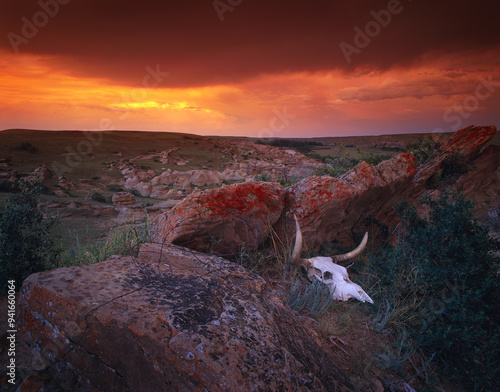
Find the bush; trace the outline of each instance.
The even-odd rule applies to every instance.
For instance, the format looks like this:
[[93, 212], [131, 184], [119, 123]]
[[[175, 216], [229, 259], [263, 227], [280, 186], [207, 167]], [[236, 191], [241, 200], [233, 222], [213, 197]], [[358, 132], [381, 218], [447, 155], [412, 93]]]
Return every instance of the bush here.
[[271, 179], [270, 175], [266, 173], [262, 173], [262, 174], [255, 175], [254, 180], [256, 181], [263, 182], [267, 182], [271, 181]]
[[454, 153], [447, 156], [442, 163], [442, 174], [441, 172], [442, 179], [456, 179], [472, 170], [474, 166], [472, 162], [468, 160], [462, 155], [458, 153]]
[[438, 200], [425, 199], [423, 203], [430, 209], [428, 217], [420, 217], [415, 208], [404, 201], [395, 207], [401, 221], [401, 229], [398, 247], [391, 251], [387, 250], [372, 264], [368, 273], [372, 276], [378, 276], [381, 289], [379, 303], [386, 303], [385, 308], [379, 310], [379, 317], [374, 320], [381, 328], [390, 323], [409, 330], [414, 347], [439, 364], [440, 371], [447, 377], [471, 390], [484, 391], [494, 390], [496, 381], [500, 379], [500, 332], [498, 328], [500, 321], [500, 286], [497, 275], [498, 259], [491, 251], [500, 249], [500, 243], [490, 238], [487, 230], [474, 219], [472, 213], [473, 203], [465, 199], [461, 193], [443, 192]]
[[39, 185], [24, 185], [21, 193], [10, 197], [4, 206], [0, 221], [0, 274], [2, 281], [0, 288], [0, 296], [5, 295], [7, 290], [7, 280], [15, 280], [18, 288], [26, 277], [33, 273], [45, 270], [48, 264], [58, 257], [59, 252], [49, 234], [49, 229], [57, 222], [53, 219], [43, 217], [37, 206], [38, 197], [42, 191]]
[[304, 283], [298, 278], [293, 284], [290, 289], [287, 302], [292, 309], [298, 312], [304, 310], [311, 314], [314, 317], [318, 317], [326, 313], [332, 306], [334, 302], [329, 287], [317, 279], [314, 279], [312, 283], [306, 283], [304, 288]]
[[106, 198], [104, 196], [97, 192], [94, 192], [91, 197], [91, 200], [102, 203], [106, 203]]
[[109, 191], [114, 192], [122, 192], [123, 190], [123, 189], [120, 185], [116, 184], [110, 184], [106, 185], [106, 187]]
[[341, 145], [337, 148], [337, 152], [335, 156], [325, 156], [320, 158], [325, 162], [325, 166], [321, 168], [316, 171], [316, 175], [328, 175], [333, 177], [337, 177], [343, 174], [357, 165], [360, 161], [359, 159], [353, 158], [347, 154], [343, 145]]
[[416, 157], [416, 166], [420, 166], [438, 149], [442, 142], [440, 142], [431, 138], [431, 137], [426, 136], [421, 138], [414, 142], [411, 142], [406, 145], [405, 150], [410, 153]]
[[129, 255], [134, 253], [142, 243], [150, 242], [149, 224], [147, 220], [142, 226], [137, 228], [127, 227], [112, 229], [109, 234], [104, 240], [93, 243], [82, 247], [76, 235], [76, 245], [71, 248], [63, 254], [61, 260], [51, 265], [51, 268], [56, 268], [64, 266], [79, 265], [85, 265], [97, 263], [105, 260], [113, 255]]

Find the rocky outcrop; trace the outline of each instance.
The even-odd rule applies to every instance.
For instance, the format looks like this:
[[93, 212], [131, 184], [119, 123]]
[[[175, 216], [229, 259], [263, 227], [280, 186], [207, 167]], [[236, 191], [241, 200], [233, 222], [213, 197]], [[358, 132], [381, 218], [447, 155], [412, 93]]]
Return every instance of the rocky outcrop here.
[[435, 175], [441, 171], [443, 162], [452, 154], [460, 154], [465, 160], [473, 160], [478, 154], [483, 146], [493, 138], [497, 131], [496, 126], [474, 126], [472, 125], [456, 132], [449, 140], [442, 144], [439, 148], [419, 170], [415, 178], [415, 184], [419, 186], [425, 186]]
[[392, 213], [392, 202], [402, 195], [412, 183], [413, 177], [417, 171], [415, 164], [415, 158], [410, 153], [403, 153], [391, 159], [374, 166], [363, 162], [354, 168], [338, 178], [326, 176], [319, 177], [315, 176], [307, 178], [286, 190], [286, 202], [287, 208], [281, 220], [276, 226], [276, 231], [284, 237], [284, 228], [290, 238], [294, 234], [293, 215], [297, 215], [301, 226], [306, 246], [316, 249], [325, 242], [338, 240], [346, 244], [351, 244], [360, 240], [367, 229], [374, 235], [373, 230], [377, 227], [372, 224], [374, 220], [387, 224], [396, 217]]
[[112, 197], [112, 201], [113, 205], [120, 206], [134, 205], [136, 202], [134, 195], [128, 192], [116, 192]]
[[[471, 199], [478, 199], [485, 212], [496, 205], [500, 192], [500, 182], [497, 174], [499, 150], [493, 146], [483, 151], [483, 147], [496, 134], [495, 126], [479, 127], [470, 126], [457, 132], [420, 168], [415, 167], [415, 157], [408, 153], [402, 153], [375, 166], [363, 162], [338, 178], [326, 176], [314, 176], [306, 178], [286, 190], [284, 194], [276, 185], [265, 198], [275, 198], [275, 209], [277, 215], [281, 204], [284, 208], [283, 213], [272, 229], [285, 243], [289, 243], [295, 232], [293, 215], [297, 215], [302, 229], [305, 245], [316, 250], [324, 243], [337, 240], [349, 246], [361, 239], [365, 231], [369, 231], [373, 241], [383, 241], [388, 239], [388, 228], [398, 223], [393, 204], [404, 198], [415, 200], [424, 193], [429, 193], [428, 186], [440, 173], [447, 158], [453, 154], [459, 154], [465, 158], [474, 160], [475, 169], [453, 185]], [[220, 195], [219, 191], [211, 191], [187, 199], [174, 210], [152, 223], [156, 241], [177, 243], [199, 250], [227, 254], [239, 249], [243, 245], [253, 247], [265, 240], [268, 231], [258, 231], [264, 235], [249, 237], [247, 227], [253, 227], [252, 217], [247, 214], [248, 208]], [[226, 224], [227, 218], [239, 214], [243, 217], [246, 224], [235, 227]], [[267, 210], [264, 205], [263, 215], [257, 220], [256, 227], [261, 227]], [[216, 203], [218, 212], [211, 216], [210, 210], [212, 203]], [[221, 193], [228, 194], [240, 188], [227, 187]], [[259, 192], [254, 189], [248, 193]], [[238, 234], [232, 235], [233, 229]], [[275, 219], [274, 214], [269, 223]]]
[[263, 279], [235, 264], [220, 258], [197, 253], [180, 247], [148, 244], [141, 248], [138, 258], [115, 256], [102, 263], [60, 269], [32, 275], [24, 281], [19, 302], [19, 334], [44, 358], [44, 365], [37, 369], [45, 368], [65, 391], [227, 391], [236, 392], [259, 391], [352, 391], [361, 389], [342, 372], [302, 326], [297, 317], [265, 283]]
[[457, 190], [463, 192], [464, 196], [469, 199], [475, 201], [475, 206], [474, 211], [476, 216], [483, 220], [486, 220], [488, 211], [497, 206], [500, 200], [500, 146], [490, 145], [473, 162], [471, 171], [462, 176], [453, 186]]
[[294, 230], [292, 222], [293, 214], [298, 214], [306, 245], [317, 250], [322, 243], [337, 240], [347, 245], [359, 241], [365, 231], [369, 231], [373, 239], [380, 241], [387, 236], [387, 228], [397, 224], [398, 220], [393, 207], [394, 203], [404, 198], [415, 200], [423, 194], [429, 192], [428, 186], [442, 170], [443, 162], [453, 154], [459, 154], [468, 160], [475, 160], [476, 170], [461, 178], [454, 187], [463, 191], [466, 196], [475, 199], [482, 192], [486, 192], [485, 209], [497, 198], [498, 176], [495, 171], [498, 167], [498, 148], [491, 147], [480, 155], [484, 146], [496, 133], [496, 126], [471, 126], [458, 131], [435, 152], [424, 165], [417, 169], [414, 165], [416, 159], [410, 154], [404, 153], [374, 166], [362, 163], [339, 178], [317, 177], [307, 178], [287, 190], [287, 210], [276, 230], [282, 233], [285, 226], [289, 236], [293, 235]]
[[208, 252], [229, 256], [238, 252], [243, 246], [252, 249], [261, 244], [268, 236], [272, 226], [280, 217], [284, 204], [284, 189], [277, 183], [249, 182], [196, 193], [188, 197], [166, 214], [158, 215], [151, 224], [151, 234], [153, 241], [177, 244], [201, 251]]

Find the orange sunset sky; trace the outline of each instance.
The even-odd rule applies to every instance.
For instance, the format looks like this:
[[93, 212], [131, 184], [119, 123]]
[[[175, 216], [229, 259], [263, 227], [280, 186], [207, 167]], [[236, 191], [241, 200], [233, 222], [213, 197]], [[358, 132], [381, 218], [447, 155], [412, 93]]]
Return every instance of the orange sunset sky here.
[[0, 129], [22, 128], [56, 130], [144, 130], [184, 132], [215, 135], [243, 135], [253, 137], [298, 137], [364, 135], [415, 132], [450, 132], [469, 125], [499, 125], [500, 91], [500, 2], [480, 0], [473, 2], [414, 0], [365, 1], [359, 0], [320, 1], [202, 0], [125, 1], [69, 0], [10, 1], [0, 0], [0, 94]]

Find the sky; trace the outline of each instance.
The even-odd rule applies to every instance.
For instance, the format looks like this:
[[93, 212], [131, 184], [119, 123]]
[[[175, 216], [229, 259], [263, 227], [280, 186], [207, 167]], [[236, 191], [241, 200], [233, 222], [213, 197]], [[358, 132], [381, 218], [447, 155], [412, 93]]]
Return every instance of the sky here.
[[0, 0], [0, 129], [19, 128], [54, 130], [134, 130], [183, 132], [207, 135], [266, 137], [313, 137], [428, 132], [452, 132], [469, 125], [499, 125], [500, 91], [500, 4], [498, 0], [457, 1], [401, 0], [378, 1], [358, 0], [174, 0], [151, 1], [99, 0]]

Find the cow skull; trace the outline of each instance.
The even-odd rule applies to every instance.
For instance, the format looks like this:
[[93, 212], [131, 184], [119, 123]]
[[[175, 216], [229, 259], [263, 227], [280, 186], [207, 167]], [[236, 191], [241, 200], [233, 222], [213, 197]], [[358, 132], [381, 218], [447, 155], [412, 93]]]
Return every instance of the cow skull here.
[[307, 259], [300, 258], [303, 240], [301, 230], [296, 216], [294, 216], [296, 224], [296, 239], [294, 249], [292, 253], [292, 262], [298, 266], [302, 266], [306, 268], [310, 279], [318, 279], [329, 287], [332, 297], [336, 300], [341, 300], [346, 301], [351, 298], [355, 298], [362, 302], [368, 301], [373, 304], [373, 300], [367, 295], [361, 287], [349, 279], [347, 271], [345, 267], [336, 264], [333, 262], [345, 261], [353, 258], [360, 254], [366, 246], [368, 239], [368, 233], [365, 233], [363, 239], [358, 247], [349, 253], [327, 257], [315, 257]]

